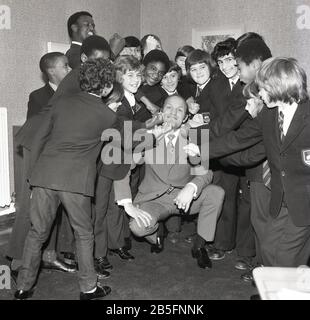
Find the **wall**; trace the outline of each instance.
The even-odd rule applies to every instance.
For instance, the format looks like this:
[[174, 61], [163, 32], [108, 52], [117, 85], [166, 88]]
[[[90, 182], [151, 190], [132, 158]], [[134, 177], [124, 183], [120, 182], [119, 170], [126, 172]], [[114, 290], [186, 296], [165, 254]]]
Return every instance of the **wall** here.
[[[310, 0], [304, 0], [194, 0], [142, 0], [141, 11], [141, 36], [151, 32], [157, 34], [162, 40], [164, 48], [172, 59], [178, 47], [187, 44], [191, 44], [192, 28], [214, 29], [244, 25], [245, 31], [254, 31], [262, 34], [270, 47], [274, 55], [283, 55], [296, 57], [306, 70], [310, 77], [310, 66], [308, 63], [308, 53], [310, 46]], [[308, 20], [309, 29], [302, 30], [298, 29], [296, 23], [301, 14], [297, 14], [297, 9], [299, 5], [307, 5], [309, 8], [309, 14], [305, 16]]]
[[42, 86], [38, 64], [40, 58], [46, 51], [46, 45], [47, 41], [64, 42], [69, 42], [66, 29], [66, 22], [69, 16], [76, 11], [87, 10], [93, 14], [98, 34], [108, 38], [116, 32], [124, 36], [131, 35], [140, 36], [140, 0], [0, 0], [0, 5], [8, 5], [11, 9], [11, 30], [0, 30], [0, 78], [1, 106], [8, 108], [9, 141], [10, 149], [10, 171], [11, 191], [14, 191], [12, 144], [12, 126], [22, 124], [25, 120], [28, 96], [30, 92]]

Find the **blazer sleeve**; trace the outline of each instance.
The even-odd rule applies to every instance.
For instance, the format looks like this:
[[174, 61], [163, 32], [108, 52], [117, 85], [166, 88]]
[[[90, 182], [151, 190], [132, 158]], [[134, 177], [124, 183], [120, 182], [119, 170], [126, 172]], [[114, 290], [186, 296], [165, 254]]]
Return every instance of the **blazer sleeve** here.
[[197, 193], [196, 197], [198, 198], [200, 195], [203, 189], [212, 182], [213, 178], [213, 173], [211, 170], [207, 170], [202, 166], [196, 166], [191, 169], [192, 171], [193, 178], [190, 182], [195, 184], [197, 187]]

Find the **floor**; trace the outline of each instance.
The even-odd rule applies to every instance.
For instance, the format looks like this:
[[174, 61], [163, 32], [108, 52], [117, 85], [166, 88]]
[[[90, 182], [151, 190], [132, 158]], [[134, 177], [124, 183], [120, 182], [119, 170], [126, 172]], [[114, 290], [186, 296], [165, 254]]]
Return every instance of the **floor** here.
[[[255, 288], [249, 283], [243, 282], [240, 278], [242, 271], [235, 270], [234, 265], [236, 257], [234, 252], [226, 256], [224, 260], [213, 262], [213, 269], [205, 270], [198, 267], [196, 261], [192, 258], [190, 253], [191, 245], [182, 240], [175, 244], [165, 241], [165, 250], [158, 255], [150, 253], [149, 243], [133, 240], [133, 246], [131, 253], [135, 256], [135, 260], [130, 262], [124, 262], [117, 256], [108, 256], [113, 268], [110, 278], [101, 282], [112, 287], [112, 292], [104, 300], [249, 300], [250, 295], [256, 293]], [[75, 275], [52, 271], [42, 271], [39, 276], [35, 291], [32, 300], [76, 300], [79, 296], [77, 276]], [[9, 264], [5, 254], [11, 231], [9, 226], [4, 227], [0, 225], [0, 266]], [[0, 300], [11, 300], [15, 289], [13, 284], [10, 290], [0, 288]], [[181, 234], [181, 238], [191, 233], [194, 229], [193, 223], [185, 223]]]

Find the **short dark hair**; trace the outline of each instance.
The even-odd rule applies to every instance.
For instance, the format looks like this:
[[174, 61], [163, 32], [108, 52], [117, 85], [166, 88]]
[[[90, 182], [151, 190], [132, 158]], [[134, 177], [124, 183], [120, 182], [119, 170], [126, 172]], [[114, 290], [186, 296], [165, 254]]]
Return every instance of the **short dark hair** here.
[[93, 17], [89, 12], [85, 11], [80, 11], [75, 13], [70, 16], [67, 22], [67, 26], [69, 37], [72, 38], [73, 32], [71, 28], [71, 26], [77, 23], [78, 19], [82, 16], [88, 16], [92, 18]]
[[81, 54], [83, 53], [88, 57], [96, 50], [105, 51], [109, 52], [111, 56], [111, 49], [109, 44], [107, 40], [100, 36], [94, 35], [85, 39], [82, 44], [81, 49]]
[[184, 45], [186, 46], [181, 46], [183, 47], [178, 48], [175, 58], [175, 60], [179, 57], [188, 57], [188, 56], [191, 52], [195, 50], [194, 47], [193, 47], [189, 45]]
[[250, 40], [253, 39], [258, 39], [264, 41], [264, 39], [260, 34], [253, 32], [248, 32], [246, 33], [245, 33], [239, 37], [236, 41], [237, 41], [237, 46], [238, 46], [244, 41]]
[[234, 56], [235, 56], [235, 50], [237, 46], [237, 41], [233, 38], [229, 38], [225, 40], [217, 43], [211, 55], [214, 61], [217, 62], [218, 58], [224, 57], [225, 56], [231, 54]]
[[170, 66], [170, 62], [169, 58], [165, 52], [160, 50], [154, 49], [156, 50], [152, 50], [144, 57], [143, 61], [143, 65], [146, 66], [150, 63], [153, 62], [161, 62], [164, 64], [166, 72], [168, 70]]
[[208, 65], [210, 72], [210, 74], [212, 74], [214, 69], [214, 62], [212, 59], [211, 55], [207, 52], [200, 49], [196, 49], [190, 53], [185, 62], [186, 70], [189, 72], [190, 67], [196, 64], [205, 63]]
[[179, 80], [181, 78], [182, 74], [182, 70], [175, 62], [171, 61], [170, 60], [170, 65], [166, 72], [166, 74], [171, 72], [174, 71], [178, 73]]
[[92, 59], [88, 60], [81, 65], [80, 68], [79, 78], [81, 90], [91, 93], [100, 94], [100, 92], [104, 87], [108, 87], [112, 86], [115, 80], [115, 69], [113, 63], [109, 60], [101, 58], [96, 59]]
[[63, 53], [59, 52], [51, 52], [42, 56], [40, 60], [39, 65], [41, 72], [47, 76], [47, 71], [48, 69], [53, 67], [57, 59], [65, 56]]
[[239, 58], [248, 65], [252, 62], [257, 59], [264, 61], [272, 56], [271, 52], [269, 48], [264, 41], [263, 41], [259, 39], [252, 39], [244, 41], [239, 45], [239, 46], [236, 51], [236, 58]]
[[126, 37], [125, 38], [125, 47], [138, 47], [140, 46], [141, 48], [141, 43], [139, 39], [133, 36], [128, 36]]

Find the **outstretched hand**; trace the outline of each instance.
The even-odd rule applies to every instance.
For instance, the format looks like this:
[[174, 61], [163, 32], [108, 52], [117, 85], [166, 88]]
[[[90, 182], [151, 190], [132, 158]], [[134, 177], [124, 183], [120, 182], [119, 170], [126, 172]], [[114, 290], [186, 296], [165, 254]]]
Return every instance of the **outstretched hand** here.
[[162, 139], [168, 132], [172, 131], [172, 125], [170, 123], [166, 122], [160, 126], [156, 126], [152, 129], [152, 133], [153, 133], [155, 137], [158, 141]]
[[129, 203], [124, 205], [124, 208], [127, 214], [134, 219], [139, 227], [141, 227], [141, 222], [145, 227], [149, 227], [152, 218], [150, 214], [145, 211], [142, 210], [136, 206], [135, 206], [131, 203]]
[[199, 148], [196, 144], [192, 143], [191, 143], [187, 144], [187, 145], [183, 147], [183, 149], [185, 152], [187, 154], [192, 157], [200, 156], [200, 152]]

